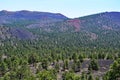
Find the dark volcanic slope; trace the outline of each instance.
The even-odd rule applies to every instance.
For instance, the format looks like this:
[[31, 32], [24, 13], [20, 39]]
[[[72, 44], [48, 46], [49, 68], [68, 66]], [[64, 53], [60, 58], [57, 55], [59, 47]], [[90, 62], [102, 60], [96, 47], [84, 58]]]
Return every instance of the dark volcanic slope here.
[[10, 34], [16, 37], [16, 38], [23, 39], [35, 39], [35, 35], [34, 35], [30, 32], [26, 30], [19, 28], [13, 28], [15, 29], [10, 29]]

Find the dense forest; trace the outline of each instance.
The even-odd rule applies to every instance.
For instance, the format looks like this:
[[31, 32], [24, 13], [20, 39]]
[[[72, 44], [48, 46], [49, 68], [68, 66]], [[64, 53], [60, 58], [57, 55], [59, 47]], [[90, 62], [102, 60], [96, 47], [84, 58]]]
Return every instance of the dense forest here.
[[37, 12], [23, 11], [15, 12], [1, 11], [0, 14], [0, 80], [119, 80], [120, 78], [120, 22], [119, 24], [120, 18], [120, 13], [118, 12], [108, 12], [91, 15], [78, 18], [74, 19], [70, 19], [61, 14], [57, 14]]

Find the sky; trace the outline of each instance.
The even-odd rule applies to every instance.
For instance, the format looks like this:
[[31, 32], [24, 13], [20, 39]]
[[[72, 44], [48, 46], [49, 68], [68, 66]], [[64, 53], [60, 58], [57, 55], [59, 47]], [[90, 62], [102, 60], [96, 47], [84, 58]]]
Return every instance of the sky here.
[[115, 11], [119, 11], [120, 13], [120, 0], [0, 0], [0, 10], [4, 10], [13, 11], [25, 10], [36, 11], [45, 12], [60, 13], [70, 18], [72, 18], [84, 16], [97, 13], [109, 11], [107, 12]]

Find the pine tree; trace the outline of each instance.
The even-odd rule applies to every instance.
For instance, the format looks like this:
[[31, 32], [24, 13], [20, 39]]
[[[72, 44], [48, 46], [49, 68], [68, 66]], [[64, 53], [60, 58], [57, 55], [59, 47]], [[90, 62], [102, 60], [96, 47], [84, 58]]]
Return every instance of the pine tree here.
[[99, 68], [97, 61], [94, 59], [92, 60], [91, 61], [89, 65], [88, 70], [98, 70]]

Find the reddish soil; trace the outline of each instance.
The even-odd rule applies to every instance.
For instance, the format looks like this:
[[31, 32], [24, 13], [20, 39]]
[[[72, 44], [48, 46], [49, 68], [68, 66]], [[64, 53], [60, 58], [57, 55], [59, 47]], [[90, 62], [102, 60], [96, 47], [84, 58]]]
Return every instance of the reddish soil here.
[[66, 21], [70, 24], [68, 25], [70, 25], [75, 27], [75, 31], [80, 31], [81, 23], [82, 22], [78, 19], [73, 19], [71, 20]]

